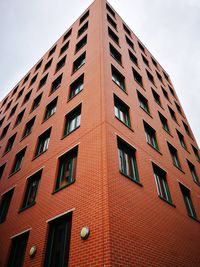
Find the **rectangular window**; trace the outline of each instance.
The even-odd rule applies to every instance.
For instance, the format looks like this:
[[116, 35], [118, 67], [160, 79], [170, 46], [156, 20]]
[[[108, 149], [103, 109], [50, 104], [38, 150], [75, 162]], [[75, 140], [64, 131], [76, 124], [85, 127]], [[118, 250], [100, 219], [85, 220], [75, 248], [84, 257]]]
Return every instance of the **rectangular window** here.
[[156, 132], [150, 125], [145, 122], [143, 122], [144, 124], [145, 134], [148, 145], [149, 144], [154, 148], [157, 150], [159, 150], [159, 149], [156, 136]]
[[4, 172], [5, 166], [6, 168], [6, 163], [4, 163], [4, 164], [0, 166], [0, 180], [2, 177]]
[[42, 60], [36, 65], [35, 72], [41, 67], [43, 60]]
[[40, 104], [42, 97], [42, 93], [36, 97], [33, 102], [32, 106], [31, 111], [35, 110]]
[[126, 143], [120, 139], [118, 137], [118, 142], [117, 140], [118, 146], [118, 152], [119, 160], [120, 172], [133, 180], [137, 182], [139, 182], [139, 178], [136, 160], [136, 153], [135, 149], [131, 147]]
[[2, 105], [2, 107], [5, 105], [8, 99], [8, 97], [4, 99]]
[[0, 139], [3, 139], [6, 135], [8, 131], [10, 124], [10, 123], [5, 127], [4, 128], [0, 137]]
[[167, 119], [159, 112], [158, 112], [161, 123], [163, 128], [166, 132], [170, 133], [170, 129], [169, 128]]
[[49, 144], [51, 131], [51, 127], [50, 129], [46, 130], [44, 133], [39, 136], [37, 145], [36, 149], [35, 156], [36, 157], [40, 155], [46, 151], [47, 151]]
[[24, 130], [22, 138], [24, 138], [28, 136], [32, 131], [35, 120], [36, 117], [34, 117], [29, 121], [27, 122]]
[[51, 58], [45, 65], [44, 69], [43, 73], [44, 72], [49, 69], [52, 63], [53, 59]]
[[184, 138], [184, 137], [176, 128], [176, 130], [180, 143], [183, 148], [187, 150], [187, 148]]
[[56, 44], [50, 51], [48, 57], [50, 57], [53, 53], [54, 55], [54, 53], [56, 50]]
[[169, 189], [169, 188], [166, 177], [166, 172], [158, 166], [154, 164], [153, 163], [153, 167], [154, 175], [156, 183], [159, 196], [166, 201], [170, 203], [172, 203], [172, 200], [171, 195]]
[[62, 81], [62, 76], [63, 74], [59, 75], [53, 82], [51, 87], [51, 91], [50, 94], [54, 93], [60, 86]]
[[179, 112], [179, 115], [180, 113], [183, 117], [183, 114], [180, 106], [174, 101], [176, 107], [178, 112]]
[[198, 162], [199, 161], [200, 163], [200, 157], [198, 151], [198, 149], [192, 145], [192, 148], [195, 156]]
[[23, 118], [25, 111], [25, 109], [19, 113], [17, 117], [14, 125], [15, 127], [20, 124]]
[[5, 115], [0, 121], [0, 127], [1, 127], [5, 119]]
[[188, 135], [189, 136], [191, 137], [191, 133], [187, 124], [183, 121], [182, 122], [186, 132]]
[[112, 25], [115, 30], [117, 30], [117, 25], [115, 21], [107, 14], [107, 21]]
[[162, 107], [162, 106], [159, 94], [154, 90], [152, 88], [152, 93], [155, 101], [158, 105]]
[[81, 91], [83, 90], [84, 84], [84, 74], [83, 74], [75, 80], [70, 86], [70, 88], [69, 99], [73, 98], [75, 96]]
[[129, 55], [129, 56], [131, 60], [134, 64], [138, 66], [138, 60], [136, 56], [129, 50], [128, 49]]
[[71, 225], [72, 219], [72, 213], [69, 213], [61, 217], [55, 219], [49, 222], [48, 238], [45, 256], [45, 262], [44, 266], [47, 267], [63, 267], [68, 266], [69, 255], [70, 245]]
[[25, 253], [27, 245], [29, 235], [29, 231], [28, 231], [24, 233], [16, 236], [17, 237], [12, 238], [11, 248], [10, 251], [9, 258], [7, 266], [10, 267], [22, 267], [24, 264]]
[[161, 75], [156, 71], [156, 74], [159, 80], [163, 83], [163, 80]]
[[112, 80], [124, 91], [126, 91], [125, 84], [125, 78], [115, 67], [111, 65], [112, 75]]
[[150, 114], [150, 109], [149, 108], [148, 101], [138, 90], [137, 92], [138, 98], [140, 106], [143, 110], [149, 114]]
[[55, 191], [59, 190], [71, 184], [75, 181], [76, 173], [77, 157], [78, 151], [78, 147], [76, 147], [59, 158], [58, 172], [57, 175]]
[[25, 87], [21, 90], [20, 90], [17, 96], [16, 100], [18, 100], [22, 95], [24, 91]]
[[147, 70], [146, 69], [147, 76], [150, 82], [152, 82], [155, 86], [154, 78], [152, 74]]
[[85, 52], [74, 61], [73, 66], [72, 73], [73, 73], [75, 72], [79, 69], [85, 64], [86, 60], [86, 52]]
[[187, 160], [188, 166], [189, 168], [193, 179], [196, 184], [200, 185], [198, 176], [197, 175], [195, 167], [189, 160]]
[[[5, 111], [7, 111], [10, 107], [12, 103], [12, 99], [7, 105]], [[5, 112], [4, 111], [4, 113], [5, 113]]]
[[29, 101], [32, 91], [33, 90], [29, 91], [25, 96], [22, 104], [23, 105]]
[[63, 38], [63, 42], [64, 42], [71, 36], [72, 30], [71, 28], [64, 36]]
[[14, 192], [14, 188], [10, 190], [2, 195], [0, 207], [0, 223], [4, 222], [6, 219], [6, 218], [9, 208], [12, 198]]
[[124, 24], [123, 23], [123, 27], [126, 33], [131, 37], [131, 32], [128, 27]]
[[165, 79], [169, 82], [170, 82], [169, 77], [163, 70], [163, 73], [165, 77]]
[[79, 23], [80, 25], [83, 21], [87, 20], [86, 19], [89, 15], [89, 9], [80, 19], [80, 23]]
[[11, 110], [9, 117], [10, 118], [14, 115], [18, 105], [17, 103]]
[[44, 120], [46, 120], [52, 116], [56, 111], [57, 101], [58, 98], [56, 97], [55, 99], [50, 102], [47, 106], [45, 111]]
[[28, 81], [30, 74], [30, 72], [24, 79], [23, 84], [24, 84]]
[[121, 65], [122, 65], [122, 56], [121, 55], [113, 45], [109, 44], [110, 51], [110, 55]]
[[172, 146], [172, 145], [167, 142], [168, 148], [171, 155], [174, 166], [177, 167], [177, 168], [182, 170], [178, 156], [177, 149]]
[[158, 68], [158, 65], [156, 61], [151, 57], [152, 62], [155, 67]]
[[36, 82], [38, 74], [37, 74], [31, 79], [29, 87], [31, 86]]
[[88, 28], [88, 20], [78, 31], [78, 37], [82, 35]]
[[40, 80], [38, 89], [42, 88], [46, 83], [47, 82], [48, 74], [47, 74]]
[[139, 42], [138, 41], [138, 45], [141, 50], [141, 51], [145, 53], [145, 49], [143, 45]]
[[65, 52], [66, 52], [69, 46], [69, 40], [67, 43], [63, 45], [60, 51], [60, 55], [61, 55]]
[[86, 35], [76, 44], [75, 53], [76, 53], [87, 44], [87, 35]]
[[115, 116], [121, 121], [129, 127], [131, 127], [130, 120], [129, 111], [129, 107], [122, 101], [116, 96], [114, 94], [114, 108]]
[[142, 87], [143, 87], [143, 85], [142, 76], [133, 68], [132, 68], [134, 80]]
[[106, 4], [106, 8], [113, 17], [115, 18], [115, 13], [112, 9], [108, 4]]
[[9, 174], [13, 174], [21, 169], [22, 163], [25, 156], [26, 150], [26, 146], [25, 148], [21, 150], [21, 151], [16, 154], [13, 166], [12, 167], [11, 173]]
[[15, 87], [12, 93], [11, 97], [14, 96], [17, 91], [19, 87], [19, 85], [16, 87]]
[[80, 126], [81, 114], [81, 105], [80, 105], [77, 107], [65, 116], [65, 121], [64, 136], [68, 135], [70, 133], [76, 129]]
[[172, 119], [177, 123], [178, 123], [177, 120], [176, 115], [174, 111], [175, 110], [172, 110], [168, 105], [169, 112], [171, 116]]
[[14, 135], [10, 137], [8, 141], [5, 149], [4, 154], [9, 152], [11, 150], [15, 140], [17, 134], [15, 133]]
[[146, 57], [142, 54], [142, 58], [144, 63], [149, 67], [149, 62]]
[[55, 72], [58, 72], [65, 64], [66, 60], [66, 56], [65, 56], [57, 63]]
[[126, 37], [126, 41], [129, 46], [134, 50], [134, 45], [132, 41], [126, 36], [124, 37]]
[[119, 38], [110, 28], [109, 26], [108, 28], [108, 34], [111, 39], [117, 44], [119, 45]]
[[174, 91], [171, 87], [171, 86], [168, 85], [170, 91], [172, 95], [176, 98], [175, 95]]
[[161, 86], [163, 94], [166, 99], [170, 102], [170, 101], [167, 91], [162, 87]]
[[27, 179], [26, 187], [23, 202], [20, 210], [28, 208], [32, 206], [36, 203], [36, 197], [38, 189], [40, 178], [41, 180], [42, 173], [42, 169]]
[[195, 210], [193, 204], [190, 194], [190, 190], [186, 187], [183, 185], [179, 183], [180, 189], [182, 193], [184, 201], [187, 211], [188, 215], [193, 218], [195, 219], [197, 218]]

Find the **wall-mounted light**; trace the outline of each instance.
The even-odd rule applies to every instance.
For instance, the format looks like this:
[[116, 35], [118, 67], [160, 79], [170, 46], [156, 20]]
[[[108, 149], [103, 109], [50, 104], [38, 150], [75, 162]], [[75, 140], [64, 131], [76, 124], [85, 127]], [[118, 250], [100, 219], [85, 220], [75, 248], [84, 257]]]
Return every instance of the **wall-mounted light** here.
[[37, 249], [37, 247], [36, 246], [32, 246], [30, 249], [29, 254], [30, 257], [34, 257], [36, 253]]
[[89, 227], [88, 226], [84, 226], [81, 230], [80, 235], [83, 240], [85, 240], [89, 237], [90, 231]]

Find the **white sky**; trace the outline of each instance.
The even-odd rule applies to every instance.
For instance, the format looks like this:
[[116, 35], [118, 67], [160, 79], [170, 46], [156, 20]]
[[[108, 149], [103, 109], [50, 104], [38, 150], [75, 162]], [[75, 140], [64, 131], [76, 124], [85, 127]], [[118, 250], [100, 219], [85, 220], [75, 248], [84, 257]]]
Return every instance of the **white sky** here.
[[[200, 117], [199, 119], [200, 92], [200, 0], [110, 0], [109, 2], [133, 31], [141, 40], [169, 74], [191, 127], [198, 142], [200, 145]], [[1, 53], [0, 58], [0, 101], [5, 96], [54, 43], [91, 3], [91, 0], [75, 0], [71, 1], [67, 0], [36, 0], [32, 1], [22, 0], [0, 0], [0, 49]]]

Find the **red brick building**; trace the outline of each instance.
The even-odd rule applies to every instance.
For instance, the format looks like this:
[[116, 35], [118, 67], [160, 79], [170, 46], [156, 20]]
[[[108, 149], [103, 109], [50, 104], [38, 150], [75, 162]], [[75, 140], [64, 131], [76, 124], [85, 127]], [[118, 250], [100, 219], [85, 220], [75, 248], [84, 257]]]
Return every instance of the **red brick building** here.
[[106, 1], [96, 0], [47, 52], [6, 97], [1, 101], [0, 108], [0, 195], [0, 266], [54, 267], [73, 266], [80, 267], [93, 266], [157, 266], [162, 267], [181, 266], [190, 267], [200, 266], [200, 187], [199, 150], [169, 76], [144, 45]]

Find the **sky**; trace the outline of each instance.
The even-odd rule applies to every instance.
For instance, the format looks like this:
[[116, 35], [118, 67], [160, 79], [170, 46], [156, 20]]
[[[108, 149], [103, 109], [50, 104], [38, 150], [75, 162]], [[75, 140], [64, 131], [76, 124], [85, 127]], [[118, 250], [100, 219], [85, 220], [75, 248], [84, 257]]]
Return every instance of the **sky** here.
[[[118, 13], [149, 50], [170, 76], [184, 111], [199, 145], [200, 145], [200, 47], [200, 0], [110, 0], [109, 2]], [[43, 55], [71, 25], [92, 2], [92, 0], [75, 0], [71, 1], [67, 0], [36, 0], [32, 1], [22, 0], [0, 0], [0, 52], [0, 100], [2, 100], [6, 95]]]

